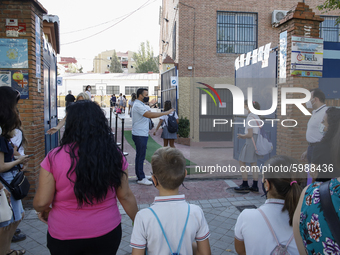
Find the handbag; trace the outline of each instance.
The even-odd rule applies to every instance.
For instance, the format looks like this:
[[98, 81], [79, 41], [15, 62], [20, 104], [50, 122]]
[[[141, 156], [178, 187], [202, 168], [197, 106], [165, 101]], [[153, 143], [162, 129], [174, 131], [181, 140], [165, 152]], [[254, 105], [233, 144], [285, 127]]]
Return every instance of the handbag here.
[[11, 220], [13, 213], [11, 208], [8, 202], [6, 195], [3, 188], [2, 190], [1, 188], [0, 193], [0, 222], [3, 222]]
[[8, 189], [16, 200], [19, 200], [25, 198], [29, 192], [30, 184], [22, 171], [19, 171], [9, 185], [0, 175], [0, 179], [3, 183]]
[[326, 181], [328, 182], [323, 182], [320, 186], [319, 190], [320, 198], [321, 208], [323, 211], [324, 216], [328, 226], [335, 240], [339, 245], [340, 241], [340, 221], [332, 201], [329, 187], [330, 185], [330, 181]]

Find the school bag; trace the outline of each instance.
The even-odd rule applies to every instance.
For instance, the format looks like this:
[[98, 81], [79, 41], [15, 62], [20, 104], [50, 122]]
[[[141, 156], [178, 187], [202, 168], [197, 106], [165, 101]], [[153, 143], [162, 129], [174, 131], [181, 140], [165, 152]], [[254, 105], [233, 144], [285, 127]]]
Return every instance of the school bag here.
[[275, 239], [275, 240], [277, 244], [275, 248], [274, 248], [270, 254], [271, 255], [290, 255], [287, 250], [289, 245], [293, 239], [294, 235], [292, 234], [289, 240], [288, 240], [286, 245], [280, 244], [274, 231], [268, 219], [264, 213], [260, 208], [256, 209], [260, 212], [266, 222], [266, 223], [272, 234]]
[[[256, 144], [253, 137], [252, 138], [252, 139], [255, 149], [257, 155], [262, 156], [269, 154], [273, 149], [273, 145], [269, 138], [265, 132], [260, 126], [256, 120], [257, 126], [259, 127], [259, 132], [258, 134]], [[257, 120], [255, 118], [253, 119]]]
[[122, 109], [120, 107], [116, 107], [116, 112], [117, 114], [121, 114], [122, 113]]
[[[182, 240], [183, 242], [184, 235], [187, 225], [190, 213], [190, 207], [189, 203], [187, 203], [188, 207], [188, 211], [185, 224], [180, 238], [179, 244], [177, 248], [177, 251], [174, 253], [172, 250], [166, 234], [164, 229], [157, 215], [153, 209], [149, 207], [148, 209], [152, 211], [152, 212], [156, 218], [162, 231], [164, 237], [166, 241], [170, 251], [170, 255], [180, 255], [180, 252], [179, 254], [182, 244]], [[147, 249], [146, 251], [146, 255], [148, 255]]]
[[176, 133], [178, 130], [178, 125], [177, 120], [174, 115], [175, 115], [175, 110], [171, 116], [169, 113], [167, 123], [167, 128], [169, 133]]

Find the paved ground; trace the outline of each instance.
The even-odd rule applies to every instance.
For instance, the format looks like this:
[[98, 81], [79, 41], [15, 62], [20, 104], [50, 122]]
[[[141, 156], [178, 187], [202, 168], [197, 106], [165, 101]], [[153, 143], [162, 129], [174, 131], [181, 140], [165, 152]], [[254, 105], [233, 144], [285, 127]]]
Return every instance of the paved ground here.
[[[261, 197], [262, 193], [254, 193], [242, 194], [234, 193], [233, 187], [241, 184], [240, 174], [231, 173], [233, 174], [201, 174], [191, 175], [187, 177], [184, 183], [185, 187], [180, 187], [180, 193], [185, 195], [188, 202], [199, 205], [203, 210], [211, 231], [210, 244], [213, 255], [228, 254], [236, 254], [234, 247], [234, 226], [240, 211], [236, 206], [259, 206], [264, 203], [265, 199]], [[176, 145], [176, 147], [182, 151], [185, 157], [197, 164], [206, 165], [208, 159], [216, 165], [216, 161], [222, 164], [231, 164], [238, 167], [238, 163], [232, 157], [232, 143], [228, 142], [219, 142], [215, 143], [202, 143], [192, 144], [192, 146]], [[26, 249], [28, 255], [48, 255], [49, 251], [46, 247], [46, 238], [47, 226], [38, 219], [35, 210], [26, 210], [26, 217], [19, 226], [23, 233], [27, 234], [27, 239], [21, 242], [12, 244], [11, 249]], [[127, 160], [129, 164], [129, 171], [130, 187], [135, 195], [139, 209], [149, 207], [158, 193], [156, 188], [152, 186], [144, 186], [136, 184], [135, 180], [134, 167], [135, 151], [125, 140], [124, 145], [124, 151], [129, 153]], [[132, 229], [131, 221], [120, 205], [120, 209], [122, 216], [122, 221], [123, 235], [119, 250], [117, 254], [131, 254], [131, 249], [129, 246], [130, 237]], [[151, 172], [151, 166], [149, 162], [145, 161], [144, 170], [147, 175]], [[159, 131], [157, 136], [153, 137], [159, 144], [163, 145], [163, 141], [160, 137], [162, 131]], [[131, 129], [131, 119], [127, 118], [125, 122], [126, 129]], [[120, 119], [118, 121], [118, 141], [121, 141]], [[155, 120], [156, 125], [159, 120]]]

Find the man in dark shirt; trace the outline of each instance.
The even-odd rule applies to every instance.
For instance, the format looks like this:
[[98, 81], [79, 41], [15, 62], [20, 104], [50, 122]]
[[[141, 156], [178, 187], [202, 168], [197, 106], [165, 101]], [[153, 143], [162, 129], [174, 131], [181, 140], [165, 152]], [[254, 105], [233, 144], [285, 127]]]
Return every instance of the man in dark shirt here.
[[113, 94], [110, 100], [110, 105], [111, 107], [115, 107], [116, 103], [116, 99], [115, 94]]
[[65, 98], [66, 103], [66, 107], [67, 107], [76, 100], [75, 99], [75, 98], [72, 94], [71, 89], [70, 91], [69, 89], [68, 94]]

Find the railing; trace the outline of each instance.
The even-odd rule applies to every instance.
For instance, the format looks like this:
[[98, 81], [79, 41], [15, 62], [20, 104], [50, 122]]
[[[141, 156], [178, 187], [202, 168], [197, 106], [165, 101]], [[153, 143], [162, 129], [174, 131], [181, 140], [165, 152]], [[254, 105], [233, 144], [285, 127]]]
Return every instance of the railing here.
[[[115, 117], [115, 130], [114, 135], [117, 146], [121, 146], [121, 151], [122, 151], [124, 156], [127, 156], [128, 154], [128, 152], [124, 152], [124, 131], [125, 115], [119, 115], [115, 112], [114, 111]], [[121, 143], [119, 143], [117, 142], [118, 126], [118, 117], [121, 121]], [[110, 127], [112, 131], [112, 121], [113, 107], [111, 107], [110, 110]]]

